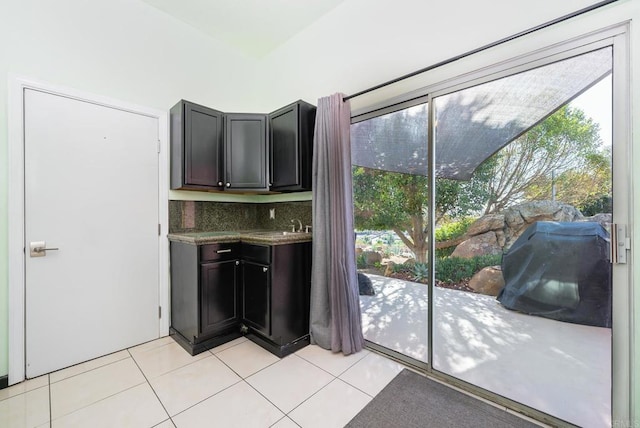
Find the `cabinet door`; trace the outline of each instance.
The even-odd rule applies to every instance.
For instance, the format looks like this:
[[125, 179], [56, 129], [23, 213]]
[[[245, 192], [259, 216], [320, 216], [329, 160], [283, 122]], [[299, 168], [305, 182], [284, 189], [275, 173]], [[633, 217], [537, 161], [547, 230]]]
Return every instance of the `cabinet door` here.
[[270, 189], [280, 191], [297, 191], [312, 190], [312, 167], [313, 139], [315, 123], [316, 107], [300, 100], [270, 114], [269, 118], [270, 140]]
[[271, 295], [271, 286], [269, 266], [251, 262], [243, 261], [243, 318], [246, 323], [268, 337], [271, 333], [271, 307], [270, 303]]
[[223, 116], [221, 112], [191, 103], [184, 103], [184, 185], [203, 186], [219, 188], [222, 184], [222, 165], [223, 159], [222, 154]]
[[238, 260], [227, 261], [201, 264], [201, 286], [200, 329], [202, 334], [215, 333], [236, 323], [240, 320], [238, 311], [239, 305], [237, 281], [237, 277], [239, 264]]
[[298, 104], [293, 104], [270, 115], [270, 151], [271, 165], [270, 170], [271, 180], [270, 184], [272, 189], [290, 186], [296, 186], [300, 184], [300, 178], [298, 114], [299, 108]]
[[225, 119], [225, 188], [233, 189], [268, 190], [267, 175], [267, 133], [266, 116], [259, 114], [226, 114]]

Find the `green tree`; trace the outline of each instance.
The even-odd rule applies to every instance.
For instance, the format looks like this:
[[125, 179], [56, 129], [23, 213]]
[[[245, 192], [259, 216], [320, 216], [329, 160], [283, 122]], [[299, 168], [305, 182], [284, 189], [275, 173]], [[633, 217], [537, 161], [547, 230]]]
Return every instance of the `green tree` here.
[[610, 192], [610, 155], [601, 146], [598, 124], [585, 116], [583, 110], [564, 106], [546, 119], [498, 152], [488, 172], [487, 191], [489, 195], [484, 211], [486, 213], [498, 212], [515, 203], [525, 200], [552, 199], [552, 177], [556, 176], [557, 199], [577, 206], [593, 197]]
[[[577, 206], [591, 202], [595, 203], [610, 192], [610, 155], [601, 149], [597, 125], [580, 110], [565, 106], [480, 165], [468, 182], [441, 178], [436, 178], [435, 207], [436, 225], [446, 218], [455, 219], [469, 215], [496, 212], [514, 203], [529, 199], [551, 199], [551, 173], [557, 176], [556, 186], [559, 199]], [[427, 177], [355, 166], [353, 172], [355, 224], [359, 230], [393, 230], [407, 247], [413, 252], [418, 262], [425, 262], [428, 248], [428, 207], [429, 193]], [[381, 133], [373, 134], [372, 150], [382, 157], [395, 141], [405, 144], [426, 144], [426, 125], [422, 116], [413, 114], [397, 114], [384, 128], [384, 136], [377, 140]]]

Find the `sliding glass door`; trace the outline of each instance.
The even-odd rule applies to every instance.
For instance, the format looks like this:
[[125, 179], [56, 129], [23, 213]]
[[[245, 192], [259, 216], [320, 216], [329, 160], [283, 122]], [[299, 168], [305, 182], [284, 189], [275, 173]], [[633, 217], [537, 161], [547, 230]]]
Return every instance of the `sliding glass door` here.
[[[611, 426], [612, 276], [609, 258], [610, 224], [612, 220], [612, 153], [611, 132], [612, 88], [612, 48], [608, 46], [488, 82], [433, 97], [436, 126], [435, 152], [436, 211], [442, 215], [435, 219], [436, 229], [454, 228], [462, 233], [459, 239], [438, 242], [441, 252], [436, 254], [433, 327], [433, 369], [580, 426]], [[445, 191], [451, 196], [450, 209], [437, 207]]]
[[429, 198], [427, 148], [428, 105], [421, 99], [406, 106], [396, 107], [394, 111], [352, 124], [352, 152], [358, 277], [361, 285], [360, 299], [364, 334], [366, 340], [381, 347], [399, 357], [408, 357], [419, 365], [427, 363], [427, 301], [429, 245], [427, 225], [429, 221], [428, 204]]
[[434, 87], [430, 94], [399, 104], [354, 117], [351, 131], [357, 256], [364, 333], [371, 346], [492, 399], [544, 419], [546, 415], [581, 426], [610, 426], [612, 422], [612, 342], [616, 316], [613, 308], [628, 295], [628, 268], [611, 260], [612, 235], [622, 234], [625, 227], [612, 229], [611, 223], [628, 223], [627, 146], [623, 125], [624, 102], [615, 103], [615, 95], [624, 98], [623, 69], [616, 73], [615, 64], [623, 64], [611, 38], [543, 54], [464, 79]]

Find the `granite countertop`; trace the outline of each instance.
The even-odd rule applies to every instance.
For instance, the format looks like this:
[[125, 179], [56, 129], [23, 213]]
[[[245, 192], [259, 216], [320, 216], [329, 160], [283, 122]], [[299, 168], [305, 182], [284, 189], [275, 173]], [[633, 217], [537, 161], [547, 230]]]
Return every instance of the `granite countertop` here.
[[168, 234], [168, 240], [173, 241], [182, 242], [197, 245], [236, 242], [240, 241], [253, 243], [274, 245], [287, 244], [301, 242], [307, 242], [312, 240], [312, 233], [283, 231], [277, 231], [254, 230], [250, 231], [231, 231], [197, 232], [173, 233]]

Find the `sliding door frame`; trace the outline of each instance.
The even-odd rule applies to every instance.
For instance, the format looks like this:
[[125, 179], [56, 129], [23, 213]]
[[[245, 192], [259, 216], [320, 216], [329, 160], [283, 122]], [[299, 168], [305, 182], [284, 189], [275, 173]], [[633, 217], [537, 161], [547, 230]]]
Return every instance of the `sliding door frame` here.
[[[631, 130], [629, 31], [629, 22], [624, 22], [500, 62], [496, 64], [400, 95], [384, 102], [356, 112], [351, 118], [354, 123], [404, 108], [419, 99], [428, 101], [429, 233], [430, 247], [428, 257], [430, 283], [428, 287], [428, 360], [426, 365], [380, 346], [368, 344], [369, 348], [415, 367], [428, 375], [515, 411], [553, 425], [566, 426], [567, 422], [528, 406], [439, 371], [433, 368], [433, 340], [434, 300], [433, 289], [435, 282], [435, 218], [435, 155], [434, 98], [477, 85], [502, 78], [608, 46], [613, 46], [613, 81], [612, 96], [613, 104], [612, 141], [613, 163], [613, 222], [627, 225], [628, 235], [633, 236], [634, 226], [632, 212], [633, 203], [629, 177], [631, 172]], [[631, 364], [630, 355], [632, 335], [632, 267], [630, 263], [622, 265], [613, 264], [613, 317], [611, 362], [612, 366], [612, 421], [631, 421]]]

